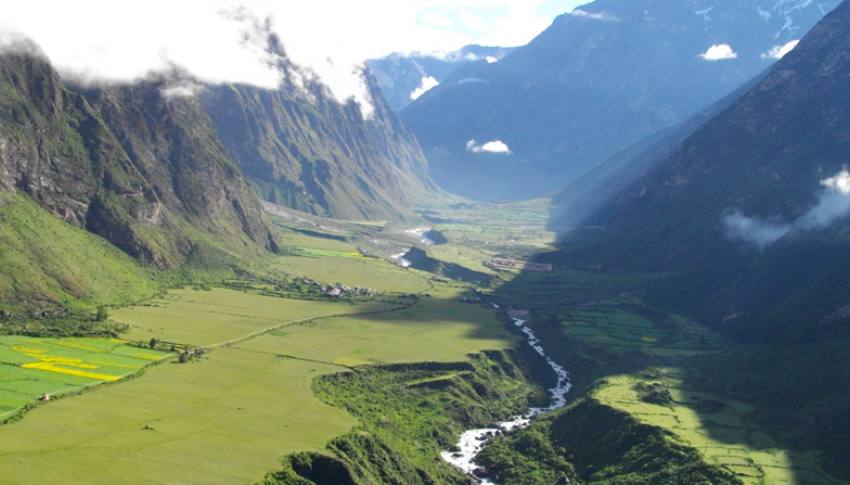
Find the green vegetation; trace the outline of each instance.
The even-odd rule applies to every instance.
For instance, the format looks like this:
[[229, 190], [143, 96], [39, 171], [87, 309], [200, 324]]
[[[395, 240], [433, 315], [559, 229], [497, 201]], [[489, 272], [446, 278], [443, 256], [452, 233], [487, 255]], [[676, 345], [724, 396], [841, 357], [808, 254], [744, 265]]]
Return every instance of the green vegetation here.
[[261, 479], [266, 473], [280, 468], [280, 458], [288, 453], [324, 451], [328, 442], [349, 432], [359, 422], [343, 410], [324, 403], [313, 393], [313, 379], [368, 364], [465, 361], [470, 353], [511, 348], [517, 341], [487, 308], [458, 302], [462, 289], [443, 285], [434, 289], [431, 298], [398, 299], [396, 303], [368, 302], [356, 304], [290, 300], [229, 290], [179, 291], [156, 304], [112, 311], [112, 318], [132, 323], [129, 337], [147, 342], [152, 338], [214, 347], [211, 352], [187, 364], [171, 363], [150, 368], [139, 378], [36, 408], [22, 420], [0, 427], [0, 469], [6, 483], [29, 483], [34, 475], [48, 482], [78, 477], [87, 483], [144, 482], [192, 482], [203, 476], [205, 483], [242, 483]]
[[[573, 405], [519, 432], [496, 440], [481, 458], [503, 484], [565, 483], [566, 479], [591, 483], [831, 483], [822, 463], [834, 474], [846, 468], [845, 434], [819, 431], [808, 422], [840, 422], [849, 401], [838, 365], [822, 370], [817, 353], [850, 356], [842, 347], [765, 348], [732, 343], [703, 326], [642, 304], [643, 293], [662, 277], [575, 270], [556, 264], [554, 273], [517, 273], [486, 268], [482, 261], [494, 256], [525, 257], [545, 246], [546, 232], [535, 215], [518, 232], [501, 225], [520, 223], [508, 205], [479, 209], [504, 218], [482, 228], [474, 207], [444, 208], [439, 226], [450, 242], [426, 248], [425, 258], [438, 263], [430, 272], [404, 268], [370, 255], [384, 238], [396, 244], [395, 227], [346, 223], [279, 224], [284, 254], [246, 260], [212, 244], [198, 245], [181, 270], [152, 275], [102, 241], [53, 218], [26, 200], [12, 197], [0, 214], [36, 214], [69, 244], [83, 241], [77, 251], [88, 258], [103, 258], [85, 251], [100, 244], [117, 262], [113, 281], [85, 297], [65, 296], [69, 311], [40, 314], [37, 320], [15, 308], [0, 316], [2, 333], [56, 336], [119, 335], [139, 347], [109, 339], [37, 339], [0, 336], [0, 401], [0, 419], [28, 410], [24, 418], [0, 427], [0, 472], [9, 483], [27, 483], [33, 475], [53, 482], [99, 470], [95, 482], [138, 481], [234, 483], [265, 479], [268, 484], [464, 483], [464, 477], [439, 459], [438, 451], [451, 446], [461, 430], [505, 418], [541, 396], [531, 381], [535, 363], [510, 348], [525, 348], [464, 283], [446, 281], [446, 267], [494, 278], [495, 290], [484, 296], [508, 307], [531, 309], [536, 330], [553, 358], [574, 373]], [[196, 357], [144, 369], [143, 355], [165, 355], [148, 349], [207, 349]], [[332, 298], [324, 288], [356, 287], [364, 292]], [[40, 355], [64, 373], [21, 366], [41, 362]], [[142, 377], [84, 392], [101, 383], [135, 375]], [[118, 309], [114, 304], [134, 302], [133, 295], [147, 296], [146, 303]], [[10, 351], [20, 345], [48, 350], [43, 354]], [[194, 287], [158, 295], [161, 285]], [[82, 263], [80, 281], [98, 281]], [[47, 406], [32, 405], [46, 392], [53, 398]], [[0, 252], [0, 259], [26, 253]], [[499, 241], [500, 230], [512, 239]], [[468, 220], [449, 220], [459, 213]]]
[[273, 257], [269, 262], [274, 269], [291, 274], [304, 276], [325, 283], [332, 284], [337, 282], [353, 286], [367, 287], [384, 292], [417, 293], [428, 291], [431, 287], [430, 278], [427, 274], [407, 270], [387, 261], [374, 258], [357, 258], [330, 256], [322, 258], [321, 263], [317, 264], [317, 258], [292, 255], [285, 255], [280, 257]]
[[393, 305], [378, 302], [355, 305], [343, 303], [273, 298], [252, 293], [225, 289], [215, 289], [208, 291], [184, 290], [173, 291], [164, 297], [142, 306], [129, 307], [113, 311], [113, 319], [129, 326], [126, 338], [133, 341], [146, 342], [153, 338], [163, 341], [200, 346], [219, 345], [249, 335], [253, 335], [294, 323], [326, 316], [352, 314], [389, 308]]
[[3, 193], [0, 197], [0, 264], [3, 270], [0, 274], [0, 309], [13, 316], [35, 311], [48, 311], [55, 314], [57, 309], [75, 312], [93, 312], [98, 305], [105, 304], [124, 305], [137, 302], [156, 293], [158, 289], [150, 273], [137, 265], [131, 258], [100, 238], [65, 222], [44, 210], [26, 197]]
[[[742, 403], [722, 399], [718, 396], [691, 390], [684, 386], [678, 372], [672, 369], [654, 369], [637, 375], [608, 377], [593, 395], [602, 403], [626, 412], [643, 423], [670, 431], [678, 441], [699, 451], [707, 462], [721, 466], [746, 483], [790, 484], [797, 483], [835, 483], [833, 479], [823, 472], [813, 453], [804, 453], [793, 457], [753, 420], [753, 407]], [[666, 388], [669, 394], [669, 402], [647, 402], [645, 391], [651, 386]]]
[[461, 264], [449, 263], [436, 259], [430, 257], [425, 251], [418, 248], [413, 248], [403, 255], [404, 259], [410, 263], [410, 267], [455, 280], [469, 283], [480, 286], [491, 286], [493, 279], [490, 274], [469, 269]]
[[[602, 302], [587, 303], [580, 306], [547, 307], [549, 312], [539, 310], [535, 319], [538, 332], [557, 361], [566, 363], [576, 379], [576, 399], [586, 390], [597, 404], [620, 411], [642, 425], [663, 433], [675, 446], [688, 451], [688, 469], [705, 465], [723, 470], [745, 483], [839, 483], [824, 470], [825, 465], [842, 463], [843, 450], [819, 455], [814, 450], [823, 449], [827, 439], [810, 436], [806, 424], [811, 417], [826, 415], [838, 422], [846, 391], [826, 382], [840, 382], [845, 371], [833, 371], [814, 380], [810, 377], [821, 372], [815, 358], [798, 349], [781, 350], [734, 343], [689, 320], [638, 304], [633, 297], [621, 297]], [[499, 456], [492, 458], [494, 466], [506, 467], [505, 463], [516, 462], [516, 470], [504, 469], [505, 477], [543, 473], [549, 465], [536, 469], [534, 463], [556, 463], [558, 457], [579, 468], [584, 465], [569, 446], [569, 439], [558, 441], [553, 436], [554, 425], [545, 422], [495, 445]], [[512, 456], [527, 449], [529, 441], [536, 443], [541, 457], [525, 461]], [[642, 462], [641, 455], [628, 455], [616, 465], [627, 468]], [[605, 482], [619, 473], [602, 478], [593, 474], [584, 476], [584, 480]], [[650, 475], [640, 479], [653, 484], [664, 480]], [[843, 442], [841, 435], [833, 434], [828, 441], [832, 443]], [[777, 362], [787, 371], [777, 373]], [[794, 395], [793, 404], [784, 402]]]
[[701, 483], [720, 485], [741, 483], [735, 476], [719, 467], [704, 462], [696, 450], [677, 441], [676, 437], [658, 427], [640, 423], [628, 413], [616, 410], [593, 399], [583, 399], [557, 415], [545, 418], [525, 431], [499, 439], [482, 453], [480, 462], [497, 475], [499, 482], [507, 485], [552, 483], [566, 485], [577, 478], [587, 484], [677, 484], [686, 485]]
[[[837, 340], [833, 342], [816, 342], [805, 344], [778, 346], [745, 346], [694, 359], [684, 376], [686, 388], [723, 397], [727, 401], [747, 403], [754, 411], [746, 415], [755, 426], [768, 431], [778, 441], [777, 446], [788, 449], [794, 470], [803, 478], [815, 477], [814, 482], [823, 482], [822, 474], [814, 472], [812, 457], [831, 474], [846, 481], [850, 475], [850, 450], [845, 445], [850, 439], [850, 388], [839, 383], [850, 382], [850, 348], [845, 341]], [[818, 450], [818, 456], [814, 457], [804, 450]], [[698, 407], [701, 414], [706, 412]]]
[[[528, 406], [529, 402], [543, 398], [542, 390], [529, 384], [532, 376], [524, 375], [523, 369], [530, 366], [526, 363], [518, 364], [525, 356], [504, 352], [488, 352], [471, 356], [469, 362], [442, 364], [409, 364], [367, 368], [323, 377], [316, 380], [314, 386], [319, 398], [347, 410], [359, 419], [358, 429], [329, 443], [328, 449], [348, 472], [350, 483], [459, 484], [467, 483], [467, 478], [437, 457], [442, 450], [452, 446], [464, 428], [487, 425]], [[328, 483], [326, 473], [303, 473], [295, 461], [288, 463], [291, 471], [312, 483]], [[291, 483], [292, 473], [286, 474], [286, 468], [276, 476], [278, 483]]]
[[615, 354], [626, 354], [632, 352], [639, 352], [646, 355], [661, 357], [686, 356], [715, 352], [729, 344], [724, 339], [702, 326], [697, 325], [682, 317], [670, 316], [639, 304], [630, 303], [610, 304], [598, 304], [590, 307], [569, 309], [561, 312], [558, 319], [566, 336], [593, 347], [598, 347]]
[[141, 349], [127, 345], [124, 341], [112, 339], [74, 338], [35, 338], [15, 336], [0, 336], [0, 422], [16, 416], [31, 407], [39, 399], [54, 400], [106, 382], [114, 382], [135, 374], [151, 363], [164, 359], [166, 354], [146, 349]]

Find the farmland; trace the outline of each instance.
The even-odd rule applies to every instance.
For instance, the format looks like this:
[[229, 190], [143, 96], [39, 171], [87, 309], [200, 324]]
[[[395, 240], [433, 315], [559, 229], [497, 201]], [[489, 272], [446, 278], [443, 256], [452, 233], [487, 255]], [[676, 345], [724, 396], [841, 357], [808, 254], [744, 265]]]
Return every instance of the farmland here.
[[45, 395], [54, 399], [108, 382], [114, 382], [136, 373], [151, 363], [164, 359], [166, 354], [150, 350], [132, 347], [122, 340], [82, 338], [52, 339], [42, 339], [14, 336], [0, 336], [0, 421], [10, 418]]
[[[256, 261], [266, 270], [259, 277], [227, 275], [224, 288], [206, 284], [171, 291], [137, 305], [109, 310], [110, 323], [128, 326], [121, 339], [0, 338], [0, 415], [10, 416], [45, 393], [75, 396], [42, 405], [0, 428], [0, 469], [5, 483], [29, 483], [35, 474], [46, 482], [113, 483], [250, 483], [278, 470], [287, 484], [287, 461], [311, 452], [346, 460], [367, 481], [390, 475], [405, 484], [423, 471], [441, 483], [460, 483], [464, 478], [436, 458], [460, 430], [508, 415], [536, 391], [520, 355], [491, 352], [517, 348], [518, 342], [492, 310], [470, 296], [470, 286], [419, 270], [402, 268], [379, 256], [381, 249], [413, 244], [400, 227], [322, 222], [305, 229], [291, 223], [279, 227], [285, 251]], [[430, 257], [496, 276], [495, 289], [478, 289], [506, 308], [528, 309], [549, 353], [575, 373], [573, 398], [583, 405], [542, 420], [508, 442], [495, 442], [492, 463], [524, 463], [517, 484], [523, 476], [558, 477], [588, 465], [581, 460], [614, 459], [624, 474], [633, 463], [617, 457], [555, 456], [546, 436], [590, 433], [602, 418], [619, 427], [626, 439], [649, 435], [653, 439], [632, 441], [636, 453], [682, 457], [682, 469], [661, 467], [646, 479], [686, 470], [756, 483], [831, 482], [809, 446], [791, 450], [780, 430], [766, 426], [746, 389], [765, 382], [765, 372], [750, 383], [743, 375], [726, 379], [737, 358], [759, 355], [690, 320], [646, 306], [639, 295], [659, 276], [578, 271], [556, 263], [551, 273], [503, 271], [483, 265], [493, 257], [525, 259], [548, 246], [553, 236], [542, 227], [541, 204], [446, 208], [434, 213], [436, 227], [449, 238], [448, 243], [424, 248]], [[345, 285], [376, 290], [346, 301], [308, 292], [296, 283], [300, 277], [321, 285]], [[166, 354], [127, 345], [127, 341], [143, 345], [154, 339], [166, 350], [169, 342], [207, 350], [202, 356], [182, 365]], [[536, 457], [510, 449], [530, 442], [549, 455]], [[785, 358], [765, 356], [766, 370]], [[452, 363], [447, 368], [429, 368], [432, 363]], [[553, 444], [576, 452], [567, 442]], [[825, 393], [817, 382], [811, 393]], [[277, 294], [282, 281], [293, 283]], [[725, 362], [729, 370], [713, 371]], [[809, 350], [788, 355], [813, 355]]]
[[[754, 409], [747, 404], [721, 399], [717, 396], [688, 389], [684, 386], [679, 372], [674, 369], [654, 369], [637, 375], [623, 375], [606, 378], [603, 385], [594, 392], [594, 397], [604, 404], [628, 413], [644, 423], [671, 431], [680, 442], [698, 450], [708, 462], [719, 465], [746, 483], [790, 484], [797, 483], [839, 483], [824, 473], [813, 453], [798, 453], [793, 457], [752, 420]], [[669, 393], [669, 399], [657, 400], [641, 396], [641, 390], [655, 387]]]
[[[517, 342], [487, 308], [459, 303], [462, 288], [434, 284], [414, 273], [392, 268], [431, 289], [431, 296], [400, 306], [398, 302], [338, 303], [292, 300], [222, 289], [208, 291], [180, 290], [147, 305], [115, 311], [112, 318], [130, 325], [129, 339], [146, 340], [154, 338], [213, 348], [201, 359], [183, 365], [171, 363], [151, 368], [140, 378], [39, 407], [19, 421], [0, 427], [0, 468], [6, 483], [28, 483], [34, 474], [47, 481], [67, 481], [71, 476], [85, 483], [242, 483], [260, 480], [268, 472], [276, 469], [282, 456], [294, 452], [323, 450], [328, 441], [347, 432], [358, 423], [354, 417], [317, 399], [311, 388], [312, 379], [367, 364], [431, 361], [464, 361], [468, 354], [487, 349], [505, 349]], [[85, 475], [96, 466], [98, 477]]]
[[242, 337], [274, 328], [280, 325], [313, 318], [362, 312], [386, 308], [391, 305], [378, 302], [353, 305], [345, 303], [304, 300], [271, 298], [252, 293], [225, 289], [214, 289], [207, 291], [185, 290], [174, 291], [143, 306], [129, 307], [113, 312], [113, 320], [129, 325], [126, 339], [146, 342], [153, 338], [165, 341], [197, 346], [210, 346], [224, 343]]

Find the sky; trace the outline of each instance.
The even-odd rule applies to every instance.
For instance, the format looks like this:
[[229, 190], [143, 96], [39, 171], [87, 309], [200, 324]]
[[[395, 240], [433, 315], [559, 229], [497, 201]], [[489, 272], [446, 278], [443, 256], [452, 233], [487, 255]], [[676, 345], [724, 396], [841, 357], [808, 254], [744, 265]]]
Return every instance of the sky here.
[[273, 67], [275, 58], [265, 50], [265, 40], [271, 31], [282, 39], [288, 55], [299, 65], [307, 67], [327, 84], [340, 102], [355, 98], [368, 115], [370, 102], [358, 72], [365, 60], [397, 52], [448, 52], [470, 43], [511, 46], [525, 44], [549, 25], [556, 16], [588, 1], [574, 0], [308, 0], [75, 0], [27, 0], [6, 3], [0, 22], [0, 49], [18, 46], [20, 36], [34, 41], [63, 76], [84, 83], [124, 83], [178, 67], [207, 83], [237, 82], [272, 88], [280, 82], [280, 73]]

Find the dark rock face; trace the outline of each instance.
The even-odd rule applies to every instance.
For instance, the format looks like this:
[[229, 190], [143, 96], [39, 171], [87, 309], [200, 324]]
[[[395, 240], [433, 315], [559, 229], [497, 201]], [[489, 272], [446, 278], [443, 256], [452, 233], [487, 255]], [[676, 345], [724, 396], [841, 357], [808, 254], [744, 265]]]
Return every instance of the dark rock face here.
[[817, 25], [807, 37], [760, 81], [727, 109], [701, 127], [650, 174], [628, 188], [603, 210], [607, 225], [591, 247], [572, 255], [580, 260], [614, 270], [683, 272], [683, 276], [656, 291], [653, 297], [750, 339], [792, 339], [847, 335], [847, 325], [840, 311], [850, 300], [850, 279], [844, 269], [849, 262], [846, 243], [850, 230], [847, 217], [837, 217], [828, 225], [792, 228], [782, 237], [762, 247], [732, 239], [724, 219], [733, 210], [752, 218], [784, 224], [799, 220], [820, 203], [824, 180], [841, 172], [850, 164], [850, 96], [850, 3], [844, 3]]
[[235, 248], [248, 242], [269, 249], [274, 245], [258, 202], [236, 166], [227, 156], [209, 120], [197, 102], [190, 99], [169, 99], [162, 94], [163, 81], [150, 81], [132, 85], [89, 90], [65, 85], [48, 63], [34, 54], [10, 53], [0, 56], [0, 184], [4, 189], [25, 192], [45, 208], [68, 221], [104, 237], [142, 261], [161, 267], [177, 267], [192, 247], [191, 227]]
[[[489, 200], [525, 198], [555, 192], [590, 168], [644, 137], [689, 117], [727, 95], [774, 62], [764, 55], [772, 48], [803, 36], [824, 14], [837, 5], [839, 1], [791, 1], [686, 0], [673, 2], [657, 0], [598, 0], [582, 7], [579, 13], [562, 15], [536, 39], [494, 64], [478, 63], [465, 66], [404, 110], [403, 117], [418, 138], [429, 159], [435, 181], [448, 190], [470, 197]], [[738, 57], [711, 62], [700, 57], [710, 46], [728, 43]], [[502, 140], [510, 149], [511, 155], [466, 149], [470, 139], [482, 144], [492, 140]]]
[[354, 103], [340, 104], [322, 85], [308, 82], [307, 88], [293, 84], [291, 74], [298, 70], [282, 56], [281, 71], [286, 73], [283, 85], [278, 90], [268, 90], [247, 86], [228, 86], [208, 88], [203, 95], [203, 104], [228, 152], [238, 163], [261, 197], [271, 202], [322, 215], [353, 219], [396, 219], [410, 217], [409, 202], [426, 198], [438, 190], [430, 180], [427, 162], [417, 142], [383, 100], [371, 77], [364, 78], [371, 88], [374, 110], [366, 119]]

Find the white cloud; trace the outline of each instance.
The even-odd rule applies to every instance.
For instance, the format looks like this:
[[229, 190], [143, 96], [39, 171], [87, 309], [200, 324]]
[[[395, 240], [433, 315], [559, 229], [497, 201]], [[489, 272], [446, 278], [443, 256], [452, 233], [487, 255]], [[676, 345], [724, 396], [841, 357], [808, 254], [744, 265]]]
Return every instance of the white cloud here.
[[736, 212], [725, 217], [723, 221], [727, 231], [727, 235], [732, 239], [750, 243], [760, 248], [764, 248], [775, 242], [785, 236], [791, 229], [791, 225], [787, 224], [768, 221], [754, 217], [748, 217], [740, 212]]
[[494, 56], [486, 56], [485, 59], [488, 64], [493, 64], [498, 62], [499, 60], [500, 59]]
[[428, 91], [432, 89], [440, 84], [435, 78], [431, 76], [427, 76], [422, 78], [420, 86], [410, 93], [410, 100], [416, 100]]
[[166, 85], [161, 91], [162, 96], [168, 99], [187, 97], [194, 97], [203, 90], [203, 85], [191, 81], [181, 81]]
[[715, 44], [710, 47], [703, 53], [698, 56], [707, 61], [716, 61], [737, 59], [738, 55], [729, 44]]
[[507, 155], [511, 155], [512, 152], [507, 144], [500, 140], [494, 140], [487, 142], [482, 145], [473, 139], [468, 141], [466, 147], [467, 151], [478, 154], [485, 153]]
[[618, 22], [621, 20], [619, 18], [610, 14], [603, 12], [591, 12], [578, 8], [577, 8], [570, 12], [570, 15], [577, 17], [610, 22]]
[[833, 191], [845, 196], [850, 195], [850, 172], [846, 169], [844, 169], [834, 176], [820, 181], [821, 185]]
[[775, 46], [764, 53], [760, 56], [764, 59], [774, 59], [778, 60], [781, 59], [795, 48], [799, 44], [800, 40], [792, 40], [782, 45]]
[[[395, 52], [449, 52], [467, 44], [520, 45], [528, 42], [552, 22], [553, 12], [543, 13], [552, 3], [546, 0], [362, 0], [358, 1], [322, 0], [295, 2], [276, 0], [150, 0], [143, 2], [96, 0], [29, 0], [5, 2], [0, 20], [0, 33], [19, 32], [34, 40], [63, 75], [88, 83], [131, 82], [155, 72], [172, 72], [176, 67], [205, 83], [244, 83], [270, 88], [279, 85], [281, 75], [274, 67], [276, 58], [266, 50], [266, 34], [273, 31], [282, 39], [288, 55], [297, 63], [312, 70], [342, 103], [354, 98], [368, 115], [371, 101], [362, 78], [363, 62]], [[566, 0], [561, 8], [565, 10], [585, 0]]]
[[765, 248], [793, 231], [804, 231], [825, 228], [837, 221], [850, 216], [850, 172], [845, 168], [832, 177], [826, 178], [819, 182], [825, 188], [818, 196], [818, 203], [801, 216], [790, 222], [781, 222], [771, 221], [756, 217], [748, 217], [739, 212], [726, 216], [723, 221], [729, 238], [750, 243], [760, 248]]

